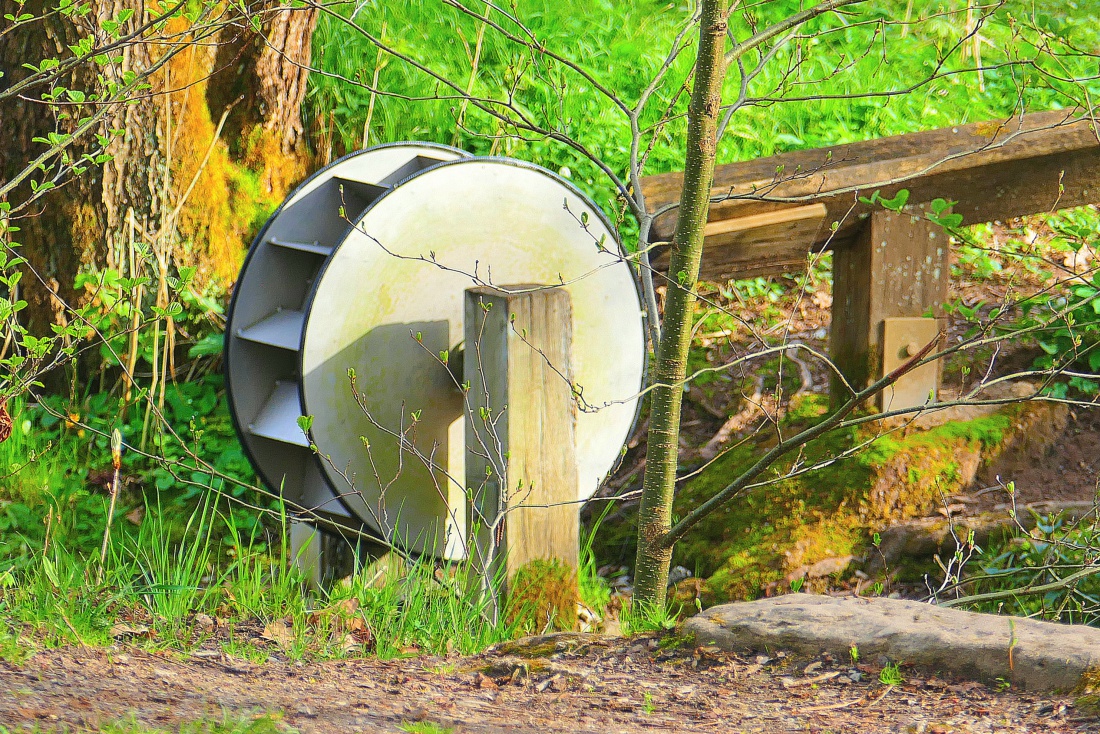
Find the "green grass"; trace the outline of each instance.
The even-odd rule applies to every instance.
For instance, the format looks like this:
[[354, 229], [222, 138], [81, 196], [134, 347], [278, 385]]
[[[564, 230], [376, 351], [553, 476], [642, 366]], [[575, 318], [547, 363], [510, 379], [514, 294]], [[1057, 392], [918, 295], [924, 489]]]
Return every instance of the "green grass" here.
[[654, 608], [631, 604], [624, 608], [620, 613], [619, 620], [623, 634], [628, 635], [650, 632], [665, 632], [672, 629], [676, 626], [681, 611], [675, 602], [670, 602], [667, 606]]
[[[393, 658], [417, 653], [475, 653], [496, 642], [537, 631], [530, 621], [495, 622], [467, 567], [457, 564], [379, 562], [365, 567], [327, 592], [307, 591], [291, 556], [282, 506], [247, 494], [254, 507], [244, 506], [227, 486], [197, 476], [192, 483], [164, 482], [164, 474], [187, 474], [187, 470], [129, 452], [123, 456], [124, 488], [112, 524], [111, 540], [104, 565], [98, 559], [109, 507], [103, 468], [111, 459], [97, 431], [112, 427], [118, 402], [108, 395], [92, 394], [69, 402], [53, 397], [49, 407], [70, 419], [59, 419], [43, 408], [12, 403], [16, 432], [0, 451], [10, 475], [0, 487], [0, 657], [19, 662], [38, 648], [78, 643], [100, 645], [112, 642], [112, 628], [121, 623], [138, 633], [128, 641], [151, 648], [187, 651], [213, 640], [231, 654], [260, 662], [272, 654], [298, 659], [371, 654]], [[220, 381], [173, 384], [166, 412], [178, 433], [189, 431], [211, 455], [231, 457], [220, 464], [229, 473], [240, 450], [234, 437], [222, 435], [225, 417]], [[599, 615], [609, 600], [607, 583], [597, 577], [590, 532], [582, 549], [579, 578], [582, 600]], [[199, 614], [217, 621], [216, 632], [201, 629], [196, 620]], [[283, 631], [266, 640], [260, 632], [273, 625]], [[126, 424], [140, 424], [140, 411], [130, 410]]]
[[232, 654], [258, 660], [275, 653], [291, 659], [340, 657], [372, 654], [388, 658], [417, 653], [477, 652], [494, 643], [531, 631], [521, 624], [494, 623], [464, 566], [441, 571], [430, 560], [408, 565], [378, 581], [368, 567], [326, 593], [304, 591], [303, 580], [291, 561], [285, 544], [266, 545], [252, 541], [233, 545], [234, 537], [213, 501], [195, 511], [181, 540], [170, 542], [157, 509], [151, 508], [137, 533], [113, 541], [100, 579], [99, 556], [75, 554], [57, 541], [5, 576], [7, 588], [0, 589], [0, 656], [18, 661], [31, 647], [73, 644], [103, 645], [112, 641], [112, 630], [122, 620], [138, 645], [189, 651], [211, 636], [196, 622], [200, 614], [216, 622], [222, 632], [216, 641]]
[[407, 732], [409, 734], [451, 734], [453, 728], [443, 726], [433, 722], [425, 721], [421, 722], [404, 722], [397, 727], [402, 731]]
[[896, 686], [904, 684], [904, 678], [900, 671], [900, 666], [896, 663], [889, 663], [879, 672], [879, 680], [883, 685], [892, 686]]
[[[166, 492], [130, 504], [145, 511], [137, 523], [117, 513], [105, 563], [99, 562], [99, 545], [105, 526], [106, 504], [104, 495], [64, 489], [57, 493], [27, 491], [18, 505], [27, 516], [26, 525], [43, 529], [30, 543], [16, 544], [14, 532], [3, 536], [11, 554], [0, 568], [0, 657], [18, 662], [37, 648], [73, 644], [103, 645], [112, 642], [112, 629], [138, 645], [186, 652], [213, 640], [230, 654], [262, 662], [272, 653], [293, 659], [342, 657], [370, 654], [386, 658], [416, 654], [476, 653], [497, 642], [537, 632], [532, 620], [496, 621], [467, 564], [438, 564], [429, 559], [410, 563], [388, 558], [363, 567], [327, 592], [307, 590], [290, 554], [284, 513], [243, 519], [231, 498], [208, 492], [190, 509]], [[580, 585], [584, 602], [601, 614], [610, 594], [604, 581], [597, 577], [590, 535], [581, 552]], [[216, 632], [198, 624], [199, 615], [216, 622]]]
[[[1013, 113], [1021, 102], [1034, 110], [1074, 106], [1083, 98], [1081, 89], [1038, 72], [1056, 69], [1063, 75], [1090, 75], [1092, 62], [1077, 51], [1038, 61], [1034, 68], [999, 66], [1010, 58], [1035, 56], [1036, 26], [1062, 51], [1069, 41], [1090, 49], [1098, 36], [1086, 3], [1077, 7], [1010, 2], [982, 28], [984, 74], [949, 74], [974, 64], [957, 45], [964, 22], [957, 3], [918, 3], [912, 26], [879, 24], [906, 17], [906, 0], [890, 0], [853, 7], [843, 19], [833, 14], [810, 23], [806, 30], [820, 32], [817, 38], [783, 51], [749, 85], [750, 94], [763, 100], [736, 113], [718, 150], [720, 163], [988, 119]], [[552, 169], [570, 168], [574, 181], [612, 210], [613, 194], [596, 166], [566, 146], [537, 135], [520, 136], [487, 114], [467, 106], [463, 126], [457, 124], [461, 103], [444, 97], [454, 93], [404, 60], [384, 55], [357, 30], [336, 17], [323, 16], [314, 40], [314, 64], [324, 73], [311, 75], [307, 117], [335, 137], [337, 152], [361, 147], [371, 101], [369, 86], [378, 65], [378, 88], [406, 98], [376, 96], [367, 143], [422, 140], [456, 144], [476, 154], [503, 154], [530, 160]], [[691, 5], [667, 0], [517, 0], [508, 6], [543, 46], [588, 70], [596, 80], [632, 106], [661, 64]], [[575, 138], [622, 176], [628, 157], [630, 133], [626, 117], [587, 80], [561, 63], [533, 55], [490, 28], [484, 35], [480, 62], [472, 88], [476, 96], [501, 100], [511, 87], [516, 106], [541, 126]], [[412, 0], [400, 3], [347, 3], [340, 12], [355, 12], [355, 23], [390, 46], [465, 89], [470, 80], [479, 22], [437, 0]], [[653, 127], [683, 85], [695, 56], [693, 46], [682, 53], [641, 118], [643, 131]], [[649, 173], [682, 169], [684, 125], [679, 117], [654, 137]], [[751, 14], [735, 12], [730, 25], [738, 39], [751, 35], [750, 21], [762, 25], [791, 15], [805, 4], [786, 0], [750, 4]], [[875, 96], [912, 85], [942, 62], [945, 75], [911, 94]], [[734, 68], [726, 85], [729, 99], [740, 81]], [[508, 31], [522, 33], [517, 25], [493, 15]], [[672, 106], [677, 116], [686, 109], [683, 94]], [[467, 3], [476, 15], [485, 7], [476, 1]]]

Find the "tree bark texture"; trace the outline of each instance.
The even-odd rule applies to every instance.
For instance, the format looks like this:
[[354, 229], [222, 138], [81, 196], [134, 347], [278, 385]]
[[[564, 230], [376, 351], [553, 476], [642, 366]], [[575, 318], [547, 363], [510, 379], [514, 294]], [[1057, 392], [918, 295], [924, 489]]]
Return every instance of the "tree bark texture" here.
[[[270, 135], [283, 155], [301, 154], [305, 147], [301, 108], [307, 90], [308, 72], [312, 51], [312, 37], [320, 13], [316, 7], [282, 8], [277, 0], [267, 0], [251, 8], [262, 20], [260, 33], [255, 33], [244, 17], [238, 15], [219, 40], [214, 67], [219, 73], [217, 83], [210, 85], [207, 94], [209, 107], [218, 115], [229, 108], [226, 129], [227, 139], [247, 144], [249, 135], [259, 128]], [[244, 146], [238, 146], [237, 153], [242, 152]]]
[[[116, 128], [126, 130], [124, 137], [116, 138], [109, 150], [114, 158], [98, 169], [92, 169], [36, 202], [18, 221], [21, 253], [45, 282], [23, 278], [29, 316], [40, 330], [50, 322], [64, 320], [64, 307], [50, 292], [70, 302], [74, 299], [73, 279], [82, 268], [102, 263], [103, 255], [117, 244], [123, 220], [130, 209], [143, 219], [157, 217], [162, 201], [156, 194], [164, 188], [166, 174], [157, 125], [149, 123], [157, 104], [147, 96], [129, 105], [114, 107], [98, 127], [101, 134]], [[92, 12], [82, 21], [55, 15], [0, 37], [0, 67], [5, 73], [0, 83], [8, 87], [32, 73], [21, 66], [25, 63], [39, 64], [44, 58], [69, 58], [68, 46], [94, 30], [97, 21], [115, 16], [129, 0], [94, 2]], [[69, 118], [59, 119], [58, 110], [42, 102], [41, 95], [49, 86], [35, 89], [23, 97], [6, 99], [0, 111], [6, 133], [0, 140], [0, 179], [7, 181], [47, 147], [33, 139], [51, 132], [70, 133], [79, 115], [90, 114], [91, 107], [68, 107]], [[57, 85], [76, 90], [101, 91], [94, 66], [81, 64], [56, 79]], [[134, 43], [119, 50], [123, 69], [139, 70], [151, 64], [148, 47]], [[33, 0], [21, 8], [11, 0], [0, 0], [0, 14], [27, 12], [40, 16], [53, 5]], [[14, 208], [27, 199], [31, 191], [25, 187], [9, 199]], [[72, 146], [74, 156], [94, 149], [87, 139]]]
[[699, 48], [689, 112], [684, 180], [676, 232], [672, 244], [661, 339], [658, 348], [648, 436], [646, 465], [639, 515], [638, 543], [634, 579], [634, 599], [643, 609], [660, 610], [666, 604], [667, 580], [672, 550], [660, 542], [670, 528], [677, 466], [681, 406], [703, 239], [715, 166], [717, 127], [726, 68], [724, 52], [728, 15], [728, 0], [703, 0], [701, 8]]
[[[127, 275], [131, 240], [163, 249], [168, 267], [197, 266], [197, 283], [223, 290], [234, 280], [248, 243], [263, 219], [304, 175], [309, 164], [300, 113], [306, 82], [317, 9], [290, 9], [270, 0], [249, 10], [264, 20], [258, 34], [244, 18], [224, 12], [215, 33], [199, 39], [188, 21], [179, 17], [118, 49], [124, 69], [140, 73], [165, 62], [148, 80], [152, 88], [137, 94], [131, 103], [114, 107], [98, 131], [122, 130], [106, 150], [113, 158], [41, 197], [18, 222], [22, 254], [45, 282], [36, 284], [34, 276], [23, 278], [29, 325], [34, 333], [47, 331], [49, 323], [64, 319], [63, 306], [50, 292], [75, 305], [88, 295], [73, 288], [78, 272], [112, 268]], [[145, 4], [132, 0], [94, 0], [86, 22], [56, 15], [0, 35], [0, 90], [28, 76], [24, 63], [38, 63], [44, 58], [72, 58], [68, 46], [92, 32], [102, 41], [110, 40], [96, 27], [125, 8], [136, 11], [124, 29], [149, 20]], [[91, 110], [70, 107], [70, 118], [58, 120], [57, 108], [40, 102], [44, 88], [0, 102], [6, 133], [0, 140], [0, 180], [8, 180], [46, 147], [32, 140], [51, 131], [68, 132], [77, 117]], [[90, 94], [103, 92], [95, 64], [82, 63], [58, 80], [58, 84]], [[0, 0], [0, 14], [48, 11], [54, 4], [30, 0], [21, 8], [12, 0]], [[14, 207], [26, 200], [31, 191], [25, 187], [8, 197]], [[94, 139], [75, 142], [76, 154], [93, 149]]]

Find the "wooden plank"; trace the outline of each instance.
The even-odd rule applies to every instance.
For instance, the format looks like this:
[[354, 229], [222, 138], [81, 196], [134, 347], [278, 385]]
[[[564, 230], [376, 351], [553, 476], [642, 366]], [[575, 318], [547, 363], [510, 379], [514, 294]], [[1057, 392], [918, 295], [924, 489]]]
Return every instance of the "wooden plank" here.
[[[705, 227], [704, 259], [711, 268], [722, 268], [726, 262], [739, 265], [741, 277], [753, 277], [753, 267], [764, 270], [775, 266], [776, 262], [794, 260], [804, 265], [806, 257], [806, 242], [813, 240], [822, 227], [828, 211], [824, 204], [814, 203], [749, 216], [711, 222]], [[652, 258], [653, 267], [663, 270], [668, 268], [669, 253], [667, 249]]]
[[[907, 208], [905, 212], [879, 211], [872, 214], [868, 227], [871, 239], [869, 268], [871, 272], [870, 319], [876, 324], [886, 317], [921, 317], [932, 308], [942, 315], [942, 305], [947, 297], [950, 274], [949, 244], [942, 228], [927, 220], [928, 204], [922, 203]], [[871, 344], [879, 343], [874, 336]]]
[[[885, 319], [902, 317], [943, 316], [942, 305], [946, 299], [950, 273], [948, 242], [941, 228], [927, 220], [928, 203], [909, 206], [905, 212], [876, 211], [852, 243], [837, 250], [834, 255], [834, 295], [830, 342], [830, 350], [834, 361], [855, 388], [859, 389], [883, 375], [883, 326]], [[839, 383], [833, 382], [834, 401], [842, 399], [844, 394]]]
[[[1069, 111], [1053, 111], [1012, 118], [791, 153], [717, 167], [713, 196], [724, 199], [711, 205], [710, 222], [761, 214], [818, 201], [827, 207], [826, 221], [840, 223], [836, 231], [824, 226], [812, 241], [802, 243], [803, 252], [828, 247], [840, 247], [852, 241], [873, 209], [857, 200], [879, 189], [887, 198], [903, 187], [910, 191], [910, 201], [929, 201], [935, 197], [955, 200], [966, 224], [992, 221], [1093, 203], [1100, 185], [1100, 148], [1094, 123]], [[650, 212], [679, 200], [682, 173], [648, 176], [641, 181]], [[739, 267], [754, 267], [754, 257], [734, 255], [707, 261], [718, 250], [711, 250], [703, 257], [702, 278], [721, 281], [740, 273]], [[654, 241], [669, 241], [675, 229], [675, 211], [659, 216], [653, 228]], [[776, 253], [777, 264], [803, 264], [805, 258]]]
[[[870, 313], [871, 273], [868, 264], [871, 258], [871, 232], [868, 226], [852, 243], [835, 251], [833, 258], [833, 294], [829, 338], [829, 352], [835, 366], [847, 379], [853, 390], [858, 390], [866, 386], [875, 372], [875, 367], [870, 350]], [[840, 379], [834, 373], [831, 377], [830, 397], [834, 405], [842, 403], [850, 394]]]
[[827, 210], [824, 205], [817, 203], [749, 216], [707, 223], [703, 233], [707, 237], [718, 237], [728, 235], [748, 235], [755, 241], [762, 232], [778, 231], [785, 235], [793, 231], [801, 231], [812, 232], [821, 225]]
[[[539, 559], [556, 559], [574, 570], [577, 566], [579, 545], [579, 508], [576, 502], [577, 474], [575, 440], [576, 405], [572, 397], [570, 355], [572, 336], [571, 302], [568, 293], [559, 287], [510, 294], [489, 287], [466, 290], [464, 378], [470, 385], [468, 396], [466, 478], [472, 501], [469, 527], [473, 527], [481, 516], [491, 521], [505, 513], [495, 568], [502, 566], [509, 580], [529, 562]], [[474, 541], [483, 559], [490, 547], [489, 537], [484, 527]], [[506, 460], [506, 472], [498, 477], [499, 468]], [[490, 477], [485, 470], [496, 466]]]
[[[930, 343], [940, 339], [940, 326], [937, 319], [916, 317], [888, 317], [883, 321], [881, 341], [883, 354], [882, 373], [888, 374], [901, 367]], [[900, 410], [923, 406], [938, 393], [942, 372], [940, 359], [912, 369], [899, 377], [895, 382], [879, 395], [877, 402], [881, 411]]]

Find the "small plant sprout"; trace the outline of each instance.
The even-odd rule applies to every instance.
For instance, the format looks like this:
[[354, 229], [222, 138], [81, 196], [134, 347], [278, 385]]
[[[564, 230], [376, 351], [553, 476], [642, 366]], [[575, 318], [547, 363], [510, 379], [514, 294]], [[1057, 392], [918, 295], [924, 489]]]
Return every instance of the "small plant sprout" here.
[[857, 664], [860, 656], [858, 646], [854, 644], [852, 644], [849, 650], [850, 657], [853, 664]]
[[800, 577], [791, 581], [790, 588], [793, 593], [798, 593], [801, 589], [804, 583], [804, 577]]
[[117, 428], [112, 431], [110, 442], [111, 459], [113, 470], [112, 480], [109, 487], [110, 499], [100, 557], [100, 564], [97, 574], [97, 582], [102, 581], [103, 567], [105, 563], [110, 537], [111, 526], [117, 500], [123, 441], [121, 432]]
[[904, 683], [904, 679], [901, 674], [898, 663], [892, 663], [887, 665], [880, 671], [879, 678], [880, 682], [884, 685], [891, 686], [897, 686]]

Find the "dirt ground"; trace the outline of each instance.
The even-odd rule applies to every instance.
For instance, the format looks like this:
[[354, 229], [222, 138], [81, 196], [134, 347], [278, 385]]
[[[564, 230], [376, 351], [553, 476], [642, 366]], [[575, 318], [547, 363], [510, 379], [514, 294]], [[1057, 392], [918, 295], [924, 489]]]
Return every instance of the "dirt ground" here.
[[[1080, 408], [1070, 411], [1070, 418], [1065, 429], [1044, 457], [1032, 457], [1032, 461], [1022, 462], [1013, 476], [1004, 478], [1015, 481], [1018, 502], [1089, 500], [1096, 498], [1100, 490], [1100, 407], [1088, 409]], [[992, 499], [1003, 504], [1008, 499], [1003, 492], [991, 492]]]
[[84, 649], [75, 648], [41, 651], [22, 664], [0, 663], [0, 722], [14, 731], [79, 731], [130, 716], [150, 725], [172, 729], [199, 718], [274, 714], [287, 729], [308, 733], [400, 731], [411, 722], [430, 722], [457, 732], [752, 732], [969, 733], [992, 732], [1097, 732], [1100, 720], [1075, 709], [1071, 699], [993, 690], [981, 684], [925, 678], [903, 668], [904, 684], [884, 686], [873, 667], [854, 668], [827, 660], [808, 666], [781, 657], [748, 659], [701, 649], [663, 650], [656, 638], [608, 638], [574, 635], [557, 638], [557, 652], [545, 658], [519, 658], [507, 649], [467, 658], [364, 659], [307, 664], [272, 659], [260, 665], [229, 658], [215, 648], [187, 656], [151, 654], [135, 648]]

